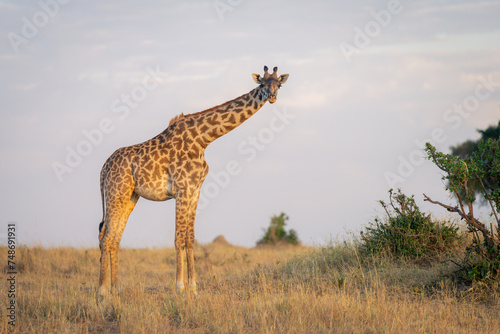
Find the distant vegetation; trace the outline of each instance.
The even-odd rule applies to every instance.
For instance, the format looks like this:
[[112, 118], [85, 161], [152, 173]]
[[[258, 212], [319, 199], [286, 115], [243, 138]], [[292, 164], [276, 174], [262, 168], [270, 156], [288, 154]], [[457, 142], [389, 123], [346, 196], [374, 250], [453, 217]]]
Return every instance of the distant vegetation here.
[[477, 140], [467, 140], [460, 144], [450, 147], [452, 155], [460, 157], [462, 159], [466, 159], [472, 157], [473, 153], [478, 151], [479, 144], [486, 141], [490, 139], [498, 140], [500, 136], [500, 121], [497, 125], [490, 126], [483, 130], [478, 129], [477, 131], [480, 135], [480, 138]]
[[279, 243], [286, 243], [290, 244], [295, 245], [299, 244], [299, 240], [296, 231], [292, 229], [286, 232], [285, 225], [286, 227], [286, 222], [289, 218], [286, 214], [282, 212], [279, 216], [275, 215], [271, 218], [270, 225], [265, 231], [265, 233], [261, 240], [258, 241], [257, 244], [275, 245]]
[[[483, 130], [477, 130], [481, 137], [477, 140], [468, 140], [460, 144], [451, 147], [451, 154], [459, 158], [463, 161], [470, 159], [474, 159], [474, 155], [477, 155], [480, 150], [480, 146], [485, 144], [490, 140], [498, 141], [500, 137], [500, 122], [495, 126], [491, 126]], [[465, 194], [465, 188], [456, 188], [457, 193], [459, 194], [462, 200], [475, 202], [478, 198], [481, 205], [488, 205], [488, 202], [482, 194], [482, 186], [479, 179], [473, 177], [467, 180], [467, 188], [468, 194]], [[500, 185], [496, 184], [498, 188]]]

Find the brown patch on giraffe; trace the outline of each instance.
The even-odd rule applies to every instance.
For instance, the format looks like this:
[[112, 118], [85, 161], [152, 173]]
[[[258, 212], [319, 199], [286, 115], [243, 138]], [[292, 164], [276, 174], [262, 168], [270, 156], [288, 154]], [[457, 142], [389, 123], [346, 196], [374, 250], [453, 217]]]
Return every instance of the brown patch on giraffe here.
[[151, 175], [154, 179], [158, 179], [161, 178], [161, 174], [162, 175], [160, 167], [157, 164], [153, 169], [152, 171], [152, 175]]
[[182, 148], [183, 143], [182, 138], [178, 137], [174, 137], [172, 140], [172, 144], [175, 149], [177, 150], [181, 150]]
[[204, 124], [204, 125], [201, 126], [199, 130], [200, 130], [201, 133], [203, 133], [207, 132], [209, 128], [208, 126]]
[[231, 125], [235, 124], [236, 121], [234, 113], [233, 115], [232, 113], [228, 119], [227, 118], [227, 123], [231, 124]]
[[183, 142], [183, 150], [187, 152], [190, 150], [191, 145], [194, 141], [193, 140], [189, 138], [185, 138]]
[[158, 151], [157, 150], [153, 150], [152, 152], [151, 150], [150, 156], [153, 160], [157, 161], [158, 160], [160, 156]]
[[167, 156], [162, 156], [158, 161], [159, 164], [163, 165], [167, 165], [168, 161], [169, 161]]
[[184, 165], [184, 169], [185, 169], [187, 173], [191, 173], [193, 171], [193, 167], [194, 167], [192, 163], [189, 161], [187, 161]]
[[189, 134], [194, 138], [196, 138], [198, 135], [199, 134], [196, 128], [194, 126], [189, 128], [188, 127]]
[[211, 117], [207, 117], [207, 123], [210, 125], [219, 125], [222, 123], [218, 120], [218, 116], [215, 114], [210, 118]]

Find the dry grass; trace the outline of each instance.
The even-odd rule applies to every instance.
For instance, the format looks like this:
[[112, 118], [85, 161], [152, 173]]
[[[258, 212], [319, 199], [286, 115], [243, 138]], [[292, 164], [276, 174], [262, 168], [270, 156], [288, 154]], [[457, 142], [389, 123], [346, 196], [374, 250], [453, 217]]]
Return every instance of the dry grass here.
[[[403, 263], [396, 264], [387, 259], [361, 261], [351, 244], [339, 244], [319, 249], [302, 247], [260, 248], [248, 249], [220, 243], [197, 246], [196, 252], [199, 287], [199, 297], [177, 294], [174, 289], [174, 265], [175, 255], [173, 249], [151, 250], [122, 249], [119, 254], [121, 289], [119, 296], [111, 296], [98, 307], [95, 296], [98, 274], [99, 251], [95, 249], [69, 249], [17, 248], [17, 259], [23, 270], [18, 275], [18, 317], [14, 332], [7, 323], [5, 309], [7, 294], [5, 290], [0, 294], [2, 319], [1, 332], [32, 333], [477, 333], [496, 333], [500, 327], [500, 310], [496, 293], [491, 293], [486, 301], [475, 298], [474, 292], [458, 292], [450, 282], [441, 277], [451, 270], [447, 265], [430, 265], [425, 268]], [[1, 253], [6, 262], [6, 249], [2, 248]]]

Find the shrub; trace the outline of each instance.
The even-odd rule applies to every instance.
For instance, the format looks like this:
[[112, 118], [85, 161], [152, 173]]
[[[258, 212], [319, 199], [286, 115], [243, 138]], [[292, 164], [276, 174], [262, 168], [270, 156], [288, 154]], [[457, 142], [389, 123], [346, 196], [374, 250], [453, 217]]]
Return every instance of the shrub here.
[[378, 201], [384, 209], [387, 215], [386, 219], [375, 218], [366, 228], [364, 232], [361, 232], [361, 250], [368, 254], [381, 253], [387, 253], [398, 258], [417, 259], [415, 260], [436, 258], [441, 254], [450, 252], [460, 243], [462, 238], [458, 232], [458, 228], [450, 223], [446, 224], [432, 219], [430, 214], [422, 213], [414, 200], [414, 196], [408, 197], [399, 190], [395, 194], [391, 188], [389, 191], [389, 205], [382, 201]]
[[[478, 280], [497, 279], [500, 275], [500, 237], [498, 233], [500, 229], [500, 220], [498, 216], [500, 209], [500, 139], [493, 139], [489, 139], [478, 143], [478, 149], [469, 157], [464, 159], [439, 152], [431, 144], [427, 143], [426, 150], [429, 159], [444, 172], [443, 179], [447, 180], [447, 189], [456, 196], [459, 205], [453, 206], [444, 204], [433, 200], [424, 194], [425, 200], [443, 207], [449, 211], [457, 213], [468, 224], [468, 231], [473, 235], [473, 242], [467, 249], [467, 256], [464, 260], [464, 268], [468, 273], [467, 278], [471, 280]], [[476, 190], [484, 197], [490, 208], [490, 214], [496, 226], [491, 223], [481, 221], [475, 217], [473, 204], [475, 197], [475, 191], [471, 188], [470, 184], [478, 184], [480, 189]]]
[[263, 238], [256, 243], [259, 244], [276, 244], [280, 242], [284, 242], [295, 245], [299, 244], [299, 240], [297, 234], [295, 230], [291, 229], [287, 232], [285, 229], [286, 222], [289, 218], [286, 214], [282, 212], [279, 216], [275, 215], [271, 218], [270, 226], [265, 231]]

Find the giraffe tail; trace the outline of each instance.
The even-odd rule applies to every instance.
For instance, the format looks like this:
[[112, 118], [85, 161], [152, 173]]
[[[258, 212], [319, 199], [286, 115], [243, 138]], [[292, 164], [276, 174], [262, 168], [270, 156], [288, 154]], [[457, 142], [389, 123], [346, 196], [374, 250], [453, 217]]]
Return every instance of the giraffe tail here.
[[100, 175], [100, 186], [102, 205], [102, 209], [103, 213], [102, 222], [100, 222], [99, 227], [99, 244], [101, 247], [101, 241], [105, 233], [106, 228], [105, 227], [105, 203], [104, 188], [105, 170], [106, 164], [104, 165], [102, 169]]

